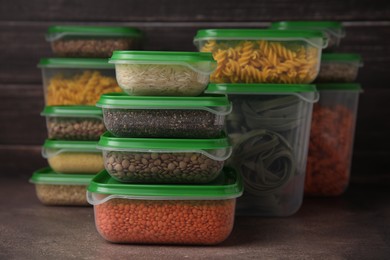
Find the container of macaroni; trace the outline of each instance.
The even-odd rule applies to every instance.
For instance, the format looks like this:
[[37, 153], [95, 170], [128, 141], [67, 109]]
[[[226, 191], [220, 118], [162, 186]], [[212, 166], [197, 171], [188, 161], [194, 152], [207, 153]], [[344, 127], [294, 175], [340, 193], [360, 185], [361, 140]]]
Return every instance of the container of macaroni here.
[[99, 140], [101, 134], [105, 133], [105, 127], [103, 121], [102, 110], [94, 106], [46, 106], [42, 112], [41, 115], [46, 117], [46, 122], [49, 139], [64, 140]]
[[122, 182], [145, 183], [207, 183], [217, 178], [226, 161], [230, 156], [232, 151], [228, 139], [224, 136], [213, 139], [190, 139], [168, 138], [117, 138], [107, 132], [99, 138], [98, 149], [102, 149], [104, 161], [104, 167], [113, 178]]
[[222, 242], [228, 237], [232, 230], [234, 223], [236, 199], [242, 194], [242, 185], [241, 178], [231, 168], [225, 168], [220, 176], [211, 183], [202, 185], [191, 185], [125, 184], [115, 181], [105, 170], [98, 174], [91, 182], [88, 187], [87, 198], [88, 202], [94, 206], [95, 225], [98, 232], [105, 240], [115, 243], [158, 244], [214, 245]]
[[114, 66], [108, 63], [107, 59], [87, 58], [42, 58], [38, 65], [42, 70], [45, 104], [48, 106], [71, 105], [90, 105], [94, 106], [102, 94], [112, 92], [122, 92], [115, 79], [115, 71]]
[[231, 105], [226, 95], [204, 95], [196, 97], [179, 97], [157, 96], [130, 96], [123, 93], [103, 94], [97, 104], [97, 106], [103, 108], [104, 123], [107, 129], [114, 135], [118, 137], [133, 137], [174, 138], [216, 138], [221, 136], [225, 126], [225, 118], [231, 111]]
[[35, 171], [29, 181], [35, 185], [36, 195], [42, 204], [46, 205], [61, 206], [88, 206], [89, 204], [86, 198], [86, 188], [92, 179], [94, 175], [87, 175], [77, 174], [73, 175], [56, 173], [50, 168], [43, 168]]
[[359, 69], [363, 66], [362, 58], [359, 54], [345, 53], [323, 53], [321, 60], [321, 65], [320, 70], [315, 82], [318, 83], [332, 83], [330, 82], [341, 83], [353, 82], [357, 79]]
[[110, 63], [115, 64], [116, 77], [120, 87], [129, 95], [146, 96], [198, 96], [203, 92], [209, 82], [209, 76], [214, 71], [216, 64], [210, 53], [187, 52], [144, 51], [115, 51], [109, 61]]
[[279, 22], [272, 22], [270, 29], [287, 30], [314, 30], [321, 31], [326, 37], [328, 41], [327, 49], [333, 49], [339, 46], [341, 39], [345, 37], [345, 30], [341, 22], [335, 21], [283, 21]]
[[78, 25], [74, 26], [59, 26], [50, 26], [47, 31], [46, 40], [50, 42], [53, 53], [58, 57], [84, 57], [109, 58], [114, 50], [122, 50], [139, 49], [141, 44], [142, 36], [141, 32], [137, 28], [108, 26], [82, 26]]
[[320, 93], [320, 99], [318, 103], [314, 105], [312, 121], [306, 172], [305, 189], [305, 195], [312, 196], [338, 196], [344, 193], [349, 184], [350, 176], [350, 171], [353, 149], [354, 138], [359, 96], [362, 91], [360, 84], [348, 83], [328, 83], [326, 84], [316, 84], [317, 88]]
[[104, 169], [102, 156], [100, 151], [96, 147], [98, 142], [94, 141], [70, 141], [46, 139], [42, 148], [42, 156], [47, 159], [50, 166], [55, 172], [66, 174], [74, 174], [78, 173], [83, 174], [95, 174], [103, 169]]
[[254, 29], [208, 29], [198, 31], [194, 39], [194, 43], [200, 52], [211, 52], [218, 65], [216, 69], [210, 76], [210, 82], [215, 83], [282, 83], [286, 84], [299, 83], [309, 83], [315, 80], [319, 70], [322, 50], [326, 45], [326, 41], [323, 38], [323, 34], [318, 31], [300, 31], [278, 30]]
[[318, 102], [318, 94], [314, 85], [296, 84], [239, 84], [210, 84], [205, 93], [227, 93], [233, 105], [233, 112], [226, 117], [228, 135], [233, 147], [233, 152], [226, 164], [235, 168], [242, 177], [244, 185], [244, 194], [237, 202], [237, 215], [269, 216], [289, 216], [298, 211], [302, 203], [304, 192], [304, 183], [313, 103]]

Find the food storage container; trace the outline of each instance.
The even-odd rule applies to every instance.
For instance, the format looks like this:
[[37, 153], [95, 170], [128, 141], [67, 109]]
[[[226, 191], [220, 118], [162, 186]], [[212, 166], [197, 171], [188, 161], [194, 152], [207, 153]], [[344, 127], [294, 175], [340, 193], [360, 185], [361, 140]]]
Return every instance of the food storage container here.
[[318, 31], [295, 31], [273, 30], [249, 29], [209, 29], [207, 30], [199, 30], [194, 39], [194, 43], [201, 52], [211, 52], [218, 65], [216, 70], [211, 74], [210, 81], [213, 83], [310, 83], [315, 79], [319, 70], [322, 48], [326, 46], [322, 33]]
[[189, 185], [123, 184], [113, 179], [106, 171], [102, 171], [93, 179], [88, 187], [87, 198], [89, 203], [94, 205], [95, 224], [98, 231], [105, 240], [116, 243], [183, 244], [191, 244], [206, 245], [217, 244], [225, 240], [230, 234], [234, 224], [236, 198], [242, 194], [242, 183], [240, 177], [231, 169], [225, 168], [220, 176], [210, 184], [200, 185]]
[[46, 106], [42, 112], [41, 115], [46, 117], [46, 122], [49, 139], [66, 140], [99, 140], [101, 134], [105, 133], [105, 128], [102, 117], [102, 109], [92, 106]]
[[204, 91], [209, 81], [209, 76], [215, 68], [216, 64], [210, 53], [184, 52], [146, 51], [114, 51], [114, 52], [109, 62], [115, 64], [116, 78], [121, 88], [130, 95], [171, 96], [198, 96]]
[[288, 216], [294, 214], [300, 207], [303, 199], [305, 174], [310, 127], [313, 103], [319, 99], [314, 85], [268, 84], [210, 84], [206, 93], [227, 93], [233, 105], [233, 112], [226, 118], [228, 134], [233, 146], [233, 152], [227, 164], [235, 168], [242, 175], [244, 186], [244, 196], [237, 201], [237, 215], [275, 216]]
[[279, 22], [275, 22], [271, 24], [271, 29], [288, 30], [317, 30], [323, 32], [326, 37], [328, 41], [328, 45], [326, 49], [333, 49], [339, 45], [341, 39], [345, 37], [345, 30], [341, 22], [333, 21], [283, 21]]
[[91, 174], [95, 174], [104, 169], [102, 156], [100, 150], [97, 150], [97, 141], [67, 141], [46, 139], [42, 148], [42, 156], [47, 159], [50, 166], [55, 172], [66, 174], [70, 173]]
[[205, 95], [197, 97], [167, 97], [145, 96], [129, 96], [123, 93], [103, 94], [96, 105], [103, 108], [104, 122], [107, 129], [114, 135], [118, 137], [131, 137], [184, 138], [216, 138], [220, 136], [225, 126], [225, 116], [231, 112], [231, 106], [226, 95]]
[[313, 196], [337, 196], [342, 194], [348, 186], [350, 177], [350, 171], [352, 156], [359, 95], [362, 91], [360, 84], [342, 83], [334, 83], [332, 84], [317, 84], [317, 88], [320, 93], [320, 99], [318, 103], [314, 105], [308, 156], [306, 172], [305, 189], [305, 194]]
[[121, 92], [115, 78], [115, 71], [113, 66], [108, 63], [106, 59], [82, 58], [45, 58], [40, 60], [39, 66], [42, 70], [45, 103], [49, 106], [68, 105], [95, 105], [101, 94], [112, 92]]
[[142, 37], [141, 33], [138, 29], [127, 27], [94, 26], [83, 26], [77, 25], [75, 26], [53, 26], [49, 27], [46, 36], [46, 40], [50, 42], [53, 53], [57, 56], [62, 57], [92, 57], [109, 58], [114, 50], [120, 50], [139, 49]]
[[36, 194], [41, 203], [45, 205], [79, 206], [87, 206], [89, 205], [86, 198], [86, 188], [89, 183], [92, 179], [94, 175], [86, 175], [78, 174], [74, 175], [64, 174], [60, 174], [55, 172], [49, 168], [44, 168], [34, 172], [30, 180], [31, 183], [35, 184]]
[[352, 82], [356, 80], [358, 73], [359, 68], [363, 66], [363, 63], [360, 55], [356, 54], [346, 53], [323, 53], [321, 60], [321, 65], [319, 73], [316, 79], [316, 83], [326, 83], [335, 82], [339, 83], [346, 82]]
[[231, 148], [227, 138], [223, 137], [215, 139], [202, 139], [136, 138], [117, 138], [106, 132], [100, 139], [97, 148], [103, 150], [104, 166], [111, 176], [115, 179], [124, 182], [153, 183], [206, 183], [211, 181], [217, 177], [221, 170], [225, 162], [231, 154]]

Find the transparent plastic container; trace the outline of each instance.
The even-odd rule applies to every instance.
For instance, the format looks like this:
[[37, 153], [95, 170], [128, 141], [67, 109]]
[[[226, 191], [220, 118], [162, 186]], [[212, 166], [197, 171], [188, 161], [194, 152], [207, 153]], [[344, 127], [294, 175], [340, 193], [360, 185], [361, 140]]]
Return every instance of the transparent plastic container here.
[[42, 149], [42, 156], [47, 159], [50, 166], [55, 172], [66, 174], [95, 174], [104, 169], [102, 156], [100, 150], [97, 149], [97, 141], [72, 141], [54, 140], [46, 139]]
[[227, 131], [233, 146], [233, 152], [226, 164], [235, 168], [242, 175], [244, 186], [244, 194], [237, 202], [237, 215], [274, 216], [289, 216], [298, 211], [302, 203], [304, 192], [304, 185], [307, 155], [309, 140], [310, 126], [313, 103], [319, 99], [314, 85], [260, 84], [210, 84], [206, 93], [226, 93], [233, 104], [233, 111], [227, 118]]
[[123, 91], [130, 95], [141, 96], [198, 96], [203, 92], [209, 82], [209, 76], [215, 68], [216, 64], [210, 53], [186, 52], [143, 51], [115, 51], [112, 56], [109, 62], [115, 64], [116, 76], [118, 82]]
[[43, 58], [38, 65], [42, 70], [45, 104], [48, 106], [73, 105], [90, 105], [94, 106], [100, 97], [101, 94], [115, 92], [122, 92], [121, 88], [119, 87], [115, 78], [115, 74], [114, 65], [108, 64], [107, 59], [83, 58]]
[[103, 121], [102, 114], [102, 110], [93, 106], [46, 106], [42, 112], [41, 115], [46, 117], [46, 122], [49, 139], [64, 140], [82, 140], [89, 141], [93, 140], [97, 141], [106, 130]]
[[231, 106], [226, 95], [205, 95], [197, 97], [166, 97], [144, 96], [129, 96], [125, 94], [114, 93], [102, 95], [96, 106], [103, 108], [104, 122], [105, 126], [114, 136], [121, 137], [185, 138], [215, 138], [220, 137], [225, 127], [225, 116], [231, 112]]
[[360, 55], [356, 54], [344, 53], [323, 53], [321, 60], [321, 64], [320, 71], [316, 79], [315, 83], [329, 83], [333, 82], [338, 83], [343, 83], [354, 82], [358, 75], [359, 68], [363, 66], [363, 63]]
[[341, 22], [333, 21], [283, 21], [279, 22], [272, 22], [270, 29], [287, 30], [317, 30], [321, 32], [326, 36], [328, 43], [326, 50], [332, 50], [338, 47], [340, 43], [341, 39], [345, 37], [345, 30]]
[[314, 105], [307, 164], [305, 186], [305, 195], [314, 196], [338, 196], [344, 193], [349, 184], [350, 176], [350, 171], [352, 156], [359, 95], [362, 91], [360, 84], [344, 83], [334, 83], [332, 84], [317, 84], [317, 88], [320, 93], [320, 99], [318, 103]]
[[185, 139], [151, 138], [117, 138], [106, 132], [100, 139], [97, 147], [103, 151], [104, 167], [113, 178], [121, 182], [148, 183], [206, 183], [215, 179], [220, 172], [225, 162], [231, 154], [231, 148], [227, 138], [223, 137], [216, 139]]
[[301, 31], [246, 29], [209, 29], [207, 30], [199, 30], [194, 39], [194, 43], [200, 52], [211, 52], [218, 65], [216, 70], [211, 75], [210, 82], [216, 83], [309, 83], [315, 80], [319, 70], [322, 49], [326, 46], [322, 32], [316, 31]]
[[94, 175], [87, 175], [77, 174], [73, 175], [56, 173], [51, 168], [43, 168], [35, 171], [29, 181], [35, 185], [36, 195], [43, 205], [63, 206], [89, 206], [86, 196], [87, 186], [92, 179]]
[[109, 58], [114, 50], [122, 50], [139, 49], [141, 45], [141, 41], [142, 37], [141, 33], [138, 29], [127, 27], [92, 26], [83, 26], [77, 25], [75, 26], [53, 26], [49, 27], [46, 36], [46, 40], [50, 42], [53, 53], [59, 57], [84, 57]]
[[242, 183], [240, 177], [231, 169], [226, 168], [220, 176], [213, 183], [202, 185], [155, 185], [123, 184], [113, 179], [106, 171], [102, 171], [93, 179], [88, 187], [87, 198], [89, 203], [94, 205], [95, 224], [99, 233], [105, 240], [115, 243], [170, 244], [212, 245], [223, 242], [230, 234], [234, 224], [236, 198], [242, 195]]

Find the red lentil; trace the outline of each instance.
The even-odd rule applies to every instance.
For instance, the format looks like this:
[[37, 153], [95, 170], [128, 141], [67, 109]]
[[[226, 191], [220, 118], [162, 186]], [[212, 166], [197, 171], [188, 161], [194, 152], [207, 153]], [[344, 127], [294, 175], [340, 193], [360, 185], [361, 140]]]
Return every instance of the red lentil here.
[[234, 222], [234, 216], [236, 199], [216, 200], [148, 200], [112, 199], [108, 201], [94, 206], [96, 227], [99, 232], [106, 240], [117, 243], [150, 243], [173, 244], [216, 244], [221, 242], [228, 237], [232, 229]]

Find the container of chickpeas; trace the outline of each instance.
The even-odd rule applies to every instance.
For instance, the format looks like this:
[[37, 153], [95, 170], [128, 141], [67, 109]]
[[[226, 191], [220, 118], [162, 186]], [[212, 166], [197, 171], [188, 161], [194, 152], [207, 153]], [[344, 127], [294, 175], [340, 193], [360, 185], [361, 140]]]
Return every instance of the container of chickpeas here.
[[114, 67], [108, 63], [106, 59], [88, 58], [42, 58], [38, 65], [42, 70], [43, 85], [44, 89], [45, 104], [48, 106], [71, 105], [95, 105], [101, 94], [112, 92], [122, 92], [116, 81]]
[[101, 134], [105, 133], [105, 128], [102, 117], [102, 110], [94, 106], [46, 106], [42, 112], [41, 115], [46, 117], [46, 122], [49, 139], [66, 140], [99, 140]]
[[359, 70], [363, 65], [362, 59], [359, 54], [347, 53], [323, 53], [321, 60], [321, 65], [319, 73], [316, 79], [316, 83], [332, 83], [330, 82], [339, 83], [349, 83], [355, 81], [358, 75]]
[[231, 147], [226, 136], [212, 139], [146, 138], [121, 138], [115, 137], [107, 131], [100, 139], [97, 148], [102, 150], [104, 161], [104, 167], [113, 178], [122, 182], [145, 183], [207, 183], [217, 178], [226, 160], [231, 156]]
[[194, 39], [194, 43], [200, 52], [211, 52], [214, 58], [217, 62], [217, 69], [210, 75], [210, 83], [287, 83], [291, 84], [302, 83], [310, 83], [315, 80], [319, 70], [322, 50], [326, 46], [326, 42], [321, 31], [302, 31], [255, 29], [207, 29], [198, 31]]
[[97, 141], [80, 141], [58, 140], [46, 139], [42, 148], [42, 156], [47, 159], [50, 166], [55, 172], [66, 174], [74, 174], [78, 173], [83, 174], [95, 174], [104, 169], [102, 156], [100, 152], [97, 148]]
[[73, 175], [65, 174], [60, 174], [54, 171], [50, 168], [43, 168], [35, 171], [29, 181], [35, 185], [36, 195], [43, 205], [72, 206], [87, 206], [89, 205], [86, 198], [86, 187], [92, 179], [94, 175], [89, 175], [77, 174]]
[[88, 187], [87, 198], [88, 202], [94, 206], [95, 225], [98, 232], [105, 240], [115, 243], [172, 244], [212, 245], [220, 243], [228, 237], [232, 230], [234, 223], [236, 198], [241, 196], [243, 188], [240, 176], [232, 169], [225, 167], [221, 175], [211, 183], [203, 185], [192, 185], [124, 184], [114, 179], [105, 171], [100, 172], [91, 182]]
[[138, 29], [129, 27], [115, 26], [91, 26], [79, 25], [67, 26], [55, 25], [48, 28], [46, 36], [46, 40], [50, 42], [53, 53], [59, 57], [86, 57], [109, 58], [114, 50], [124, 50], [137, 49], [141, 46], [142, 34]]

